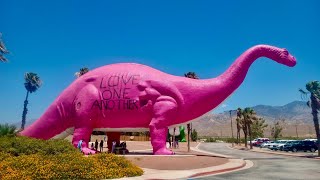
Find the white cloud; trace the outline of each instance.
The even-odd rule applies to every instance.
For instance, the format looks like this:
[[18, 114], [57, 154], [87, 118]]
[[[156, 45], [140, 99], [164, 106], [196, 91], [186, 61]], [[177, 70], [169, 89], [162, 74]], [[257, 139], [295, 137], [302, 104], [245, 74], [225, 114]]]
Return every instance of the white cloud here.
[[223, 104], [219, 107], [224, 108], [228, 107], [228, 105], [227, 104]]

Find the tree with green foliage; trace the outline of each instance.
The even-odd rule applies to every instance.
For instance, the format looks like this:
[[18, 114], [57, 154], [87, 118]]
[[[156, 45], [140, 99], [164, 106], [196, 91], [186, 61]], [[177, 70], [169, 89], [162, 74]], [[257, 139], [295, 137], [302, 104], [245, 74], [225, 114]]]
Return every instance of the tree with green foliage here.
[[194, 128], [191, 134], [191, 137], [192, 141], [197, 141], [198, 137], [198, 136], [197, 132]]
[[[188, 138], [187, 136], [188, 142], [188, 152], [190, 152], [190, 133], [192, 130], [192, 125], [193, 124], [189, 123], [187, 125], [187, 132]], [[187, 72], [189, 73], [185, 73], [184, 76], [188, 78], [195, 79], [199, 79], [199, 78], [195, 72]]]
[[285, 120], [283, 118], [282, 120], [276, 121], [271, 128], [271, 136], [272, 136], [274, 140], [276, 140], [280, 137], [282, 137], [282, 133], [283, 127], [282, 125]]
[[263, 137], [264, 135], [264, 131], [267, 126], [268, 128], [268, 125], [266, 124], [264, 119], [262, 118], [258, 118], [257, 120], [253, 121], [251, 128], [252, 134], [252, 138], [254, 138]]
[[21, 131], [22, 130], [25, 128], [26, 119], [26, 115], [28, 111], [27, 107], [28, 101], [29, 92], [30, 93], [32, 93], [36, 91], [41, 86], [42, 82], [39, 77], [36, 73], [28, 72], [26, 73], [25, 74], [25, 81], [24, 85], [27, 91], [26, 97], [24, 103], [24, 107], [22, 117]]
[[75, 73], [75, 76], [78, 77], [79, 77], [87, 73], [88, 71], [89, 73], [89, 68], [85, 67], [81, 68], [80, 67], [80, 71]]
[[299, 90], [303, 95], [307, 95], [310, 94], [310, 99], [307, 103], [308, 106], [311, 107], [314, 124], [317, 139], [318, 153], [319, 158], [320, 156], [320, 137], [319, 124], [318, 113], [320, 109], [320, 82], [318, 81], [311, 81], [306, 84], [306, 90], [308, 91], [305, 91], [301, 89]]
[[237, 119], [239, 122], [244, 134], [245, 142], [245, 147], [247, 148], [248, 130], [248, 125], [247, 118], [245, 118], [245, 111], [240, 108], [238, 108], [237, 113]]
[[250, 148], [252, 149], [252, 127], [251, 127], [254, 121], [258, 120], [257, 119], [255, 111], [251, 108], [248, 108], [248, 107], [242, 110], [241, 108], [239, 108], [237, 110], [237, 123], [240, 123], [237, 125], [238, 131], [238, 135], [240, 140], [240, 126], [242, 129], [244, 134], [245, 142], [245, 146], [247, 149], [248, 145], [248, 141], [247, 143], [248, 135], [249, 135]]
[[16, 131], [16, 127], [14, 125], [10, 125], [6, 123], [7, 124], [0, 124], [0, 137], [3, 136], [11, 136], [15, 135]]
[[246, 126], [248, 130], [247, 130], [249, 137], [250, 145], [250, 149], [252, 149], [252, 129], [251, 127], [254, 121], [258, 120], [257, 119], [255, 111], [251, 108], [248, 108], [248, 107], [244, 109], [243, 113], [244, 121], [246, 124]]
[[6, 48], [4, 43], [2, 39], [2, 33], [0, 33], [0, 61], [2, 62], [6, 62], [9, 60], [5, 58], [4, 55], [9, 53], [9, 52]]

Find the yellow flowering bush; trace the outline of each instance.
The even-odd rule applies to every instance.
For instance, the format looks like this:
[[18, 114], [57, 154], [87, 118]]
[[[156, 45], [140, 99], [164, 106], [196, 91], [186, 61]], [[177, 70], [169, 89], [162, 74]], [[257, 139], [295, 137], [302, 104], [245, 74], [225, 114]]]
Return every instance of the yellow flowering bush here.
[[77, 152], [77, 148], [76, 150], [68, 141], [64, 140], [41, 140], [32, 138], [24, 137], [10, 137], [6, 136], [8, 137], [0, 137], [0, 152], [4, 152], [9, 153], [15, 156], [32, 154], [39, 153], [47, 155], [53, 155], [63, 153], [72, 153]]
[[[79, 152], [68, 143], [65, 148], [67, 149], [71, 146], [70, 151], [64, 152], [60, 148], [60, 141], [55, 141], [58, 145], [48, 143], [48, 147], [42, 147], [36, 146], [42, 150], [26, 150], [24, 146], [30, 147], [30, 141], [25, 141], [27, 145], [23, 145], [24, 142], [16, 141], [20, 143], [19, 146], [15, 144], [11, 146], [2, 144], [2, 140], [0, 137], [0, 180], [13, 179], [103, 179], [127, 177], [138, 176], [142, 175], [143, 171], [138, 167], [134, 165], [123, 157], [120, 157], [112, 154], [104, 153], [85, 157]], [[4, 146], [10, 148], [4, 151], [2, 150]], [[59, 153], [53, 152], [57, 149]], [[36, 152], [33, 154], [29, 153], [31, 152]], [[33, 141], [39, 141], [37, 140], [32, 140]], [[20, 149], [16, 147], [21, 147]]]

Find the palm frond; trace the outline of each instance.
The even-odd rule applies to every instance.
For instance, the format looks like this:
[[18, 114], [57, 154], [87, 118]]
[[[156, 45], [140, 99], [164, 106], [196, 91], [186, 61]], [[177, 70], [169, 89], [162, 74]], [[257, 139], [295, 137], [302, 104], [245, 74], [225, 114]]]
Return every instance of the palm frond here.
[[39, 76], [36, 73], [28, 72], [26, 73], [25, 74], [25, 84], [24, 82], [25, 87], [30, 93], [34, 92], [42, 85], [42, 81], [41, 81]]
[[75, 73], [75, 76], [78, 77], [79, 77], [87, 73], [88, 71], [89, 73], [89, 68], [85, 67], [81, 68], [80, 67], [80, 71]]
[[8, 62], [8, 60], [2, 55], [0, 55], [0, 61], [3, 62]]
[[185, 73], [184, 76], [188, 78], [195, 79], [199, 79], [199, 78], [195, 72], [187, 72], [189, 73]]

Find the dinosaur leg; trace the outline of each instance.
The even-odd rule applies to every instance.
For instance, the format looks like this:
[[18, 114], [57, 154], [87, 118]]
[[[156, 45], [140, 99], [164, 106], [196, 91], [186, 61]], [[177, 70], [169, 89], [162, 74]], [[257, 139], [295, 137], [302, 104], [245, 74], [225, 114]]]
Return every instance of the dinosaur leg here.
[[153, 118], [150, 123], [149, 125], [151, 138], [151, 143], [153, 147], [153, 154], [158, 155], [170, 155], [175, 153], [171, 151], [166, 148], [166, 136], [167, 138], [168, 126], [173, 123], [171, 122], [175, 119], [177, 112], [177, 105], [176, 101], [172, 98], [168, 96], [160, 96], [156, 101], [153, 107]]
[[88, 143], [90, 139], [91, 134], [93, 129], [92, 128], [84, 127], [79, 127], [74, 130], [73, 138], [72, 142], [75, 148], [78, 144], [81, 139], [83, 141], [82, 145], [82, 149], [81, 149], [84, 154], [95, 154], [96, 152], [95, 150], [91, 150]]
[[100, 99], [98, 90], [95, 86], [91, 85], [86, 86], [80, 90], [74, 102], [75, 107], [75, 129], [72, 142], [76, 148], [78, 144], [81, 139], [83, 141], [82, 146], [82, 152], [85, 154], [94, 154], [97, 152], [95, 151], [90, 149], [88, 144], [92, 133], [93, 127], [95, 123], [94, 123], [98, 118], [99, 113], [101, 113], [98, 108], [92, 109], [92, 105], [95, 101]]

